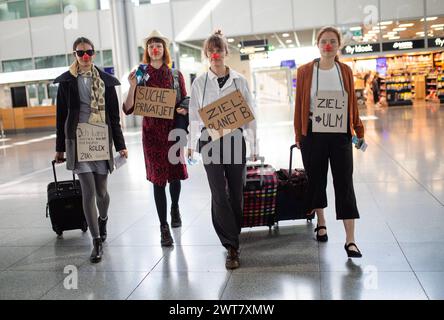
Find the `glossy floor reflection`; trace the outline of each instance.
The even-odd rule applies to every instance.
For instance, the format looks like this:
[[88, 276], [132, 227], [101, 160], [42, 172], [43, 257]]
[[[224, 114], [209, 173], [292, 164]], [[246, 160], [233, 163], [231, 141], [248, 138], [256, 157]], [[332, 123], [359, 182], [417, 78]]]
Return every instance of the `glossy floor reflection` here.
[[[259, 228], [243, 230], [241, 237], [241, 269], [229, 272], [224, 268], [225, 254], [213, 229], [210, 216], [210, 194], [202, 164], [189, 167], [190, 180], [183, 182], [181, 204], [183, 227], [173, 230], [174, 248], [161, 248], [158, 220], [152, 194], [152, 187], [145, 179], [140, 131], [132, 129], [125, 133], [130, 156], [128, 164], [110, 176], [109, 187], [111, 198], [109, 227], [103, 262], [93, 265], [87, 260], [92, 246], [89, 234], [78, 231], [65, 232], [63, 238], [57, 239], [45, 214], [47, 184], [52, 180], [51, 160], [54, 148], [53, 132], [8, 135], [0, 144], [0, 299], [318, 299], [444, 299], [444, 232], [444, 145], [443, 135], [444, 108], [434, 104], [417, 104], [413, 107], [400, 107], [384, 109], [362, 109], [369, 147], [365, 153], [354, 151], [355, 190], [361, 215], [356, 227], [357, 242], [363, 253], [363, 259], [348, 260], [343, 246], [345, 237], [342, 223], [335, 220], [334, 195], [330, 175], [328, 188], [329, 204], [327, 215], [329, 242], [320, 244], [315, 241], [312, 224], [302, 221], [281, 222], [277, 229]], [[294, 140], [291, 109], [286, 105], [260, 106], [259, 120], [260, 153], [276, 168], [288, 167], [289, 147]], [[73, 267], [78, 271], [77, 290], [66, 290], [66, 278]], [[60, 179], [69, 179], [70, 175], [61, 165], [58, 169]], [[298, 151], [295, 156], [295, 166], [302, 167], [301, 157]]]

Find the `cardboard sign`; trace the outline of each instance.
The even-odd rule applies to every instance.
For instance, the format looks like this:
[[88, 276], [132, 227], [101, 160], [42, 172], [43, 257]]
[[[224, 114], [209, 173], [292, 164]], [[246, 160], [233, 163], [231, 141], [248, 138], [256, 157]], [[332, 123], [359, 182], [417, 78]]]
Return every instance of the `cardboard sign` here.
[[176, 94], [175, 90], [171, 89], [149, 87], [141, 86], [137, 86], [135, 95], [134, 114], [137, 115], [152, 117], [166, 119], [174, 119], [174, 112], [176, 101]]
[[108, 130], [108, 126], [104, 124], [97, 124], [79, 123], [77, 127], [77, 149], [78, 161], [81, 162], [91, 161], [108, 160], [110, 159], [109, 142]]
[[237, 90], [232, 93], [210, 104], [199, 110], [199, 114], [213, 141], [239, 128], [255, 119], [252, 111], [246, 102], [239, 90]]
[[348, 121], [348, 96], [346, 92], [344, 94], [340, 91], [319, 91], [317, 96], [315, 98], [315, 103], [313, 115], [312, 130], [313, 132], [334, 133], [347, 133], [348, 127], [347, 125]]

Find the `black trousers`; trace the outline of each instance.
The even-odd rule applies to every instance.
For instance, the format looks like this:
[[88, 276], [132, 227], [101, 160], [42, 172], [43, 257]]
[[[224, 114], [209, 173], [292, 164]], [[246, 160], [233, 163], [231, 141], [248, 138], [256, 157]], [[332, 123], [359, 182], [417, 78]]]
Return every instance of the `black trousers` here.
[[244, 164], [225, 165], [223, 164], [204, 164], [207, 175], [212, 197], [211, 204], [211, 212], [213, 225], [222, 245], [226, 248], [231, 247], [239, 249], [239, 237], [241, 230], [241, 223], [243, 208], [243, 177], [245, 166]]
[[310, 211], [317, 208], [327, 208], [327, 197], [326, 190], [327, 184], [328, 164], [330, 163], [333, 179], [335, 195], [336, 218], [339, 220], [348, 219], [359, 219], [359, 213], [357, 207], [353, 184], [353, 159], [351, 135], [343, 133], [312, 133], [311, 120], [307, 136], [302, 136], [301, 146], [301, 150], [303, 162], [308, 178], [308, 191], [306, 197], [306, 206]]
[[[244, 173], [246, 160], [245, 155], [245, 141], [242, 137], [242, 142], [239, 146], [231, 142], [231, 156], [224, 157], [223, 153], [223, 149], [216, 145], [210, 153], [202, 153], [202, 157], [208, 180], [209, 185], [211, 192], [211, 209], [213, 225], [222, 245], [226, 248], [232, 247], [238, 250], [239, 246], [239, 237], [241, 230], [241, 224], [243, 212], [243, 195]], [[230, 137], [224, 136], [220, 142]], [[241, 161], [233, 161], [239, 158], [241, 158]]]

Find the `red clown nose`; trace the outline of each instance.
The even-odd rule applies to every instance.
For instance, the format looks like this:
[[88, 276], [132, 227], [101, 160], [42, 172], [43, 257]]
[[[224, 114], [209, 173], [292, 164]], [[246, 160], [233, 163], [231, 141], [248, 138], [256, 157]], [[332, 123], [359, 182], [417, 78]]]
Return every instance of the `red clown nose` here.
[[326, 44], [324, 48], [325, 51], [329, 52], [333, 50], [333, 48], [331, 44]]
[[85, 62], [89, 61], [90, 57], [89, 55], [85, 53], [82, 58], [84, 62], [85, 60]]
[[216, 60], [220, 58], [220, 54], [217, 53], [213, 53], [211, 56], [212, 59]]
[[159, 53], [159, 49], [158, 48], [154, 48], [153, 50], [153, 54], [156, 55]]

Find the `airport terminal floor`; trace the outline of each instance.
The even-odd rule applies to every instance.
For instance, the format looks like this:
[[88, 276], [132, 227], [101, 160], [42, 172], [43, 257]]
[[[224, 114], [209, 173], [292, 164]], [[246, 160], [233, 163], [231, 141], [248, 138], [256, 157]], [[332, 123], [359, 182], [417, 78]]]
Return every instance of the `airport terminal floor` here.
[[[361, 108], [360, 113], [366, 129], [367, 152], [354, 150], [354, 185], [361, 218], [356, 224], [356, 241], [363, 254], [362, 259], [348, 259], [344, 250], [345, 233], [342, 222], [335, 219], [333, 187], [330, 172], [328, 184], [328, 206], [326, 213], [329, 242], [317, 243], [314, 231], [317, 222], [295, 221], [281, 222], [278, 228], [259, 227], [242, 230], [240, 249], [241, 268], [231, 271], [225, 269], [225, 250], [221, 245], [211, 223], [210, 192], [202, 164], [188, 166], [190, 178], [183, 183], [180, 204], [183, 226], [172, 230], [175, 246], [163, 249], [160, 244], [159, 223], [154, 203], [152, 185], [146, 181], [140, 129], [129, 129], [125, 133], [129, 155], [128, 163], [108, 177], [111, 202], [109, 212], [108, 239], [105, 243], [103, 261], [97, 264], [90, 264], [91, 236], [79, 230], [64, 232], [63, 237], [58, 239], [45, 215], [47, 184], [53, 180], [50, 162], [54, 156], [55, 132], [38, 132], [23, 134], [8, 134], [0, 143], [0, 299], [177, 299], [181, 300], [208, 299], [222, 300], [275, 299], [337, 300], [344, 299], [444, 299], [444, 167], [442, 162], [444, 146], [442, 127], [444, 123], [444, 108], [435, 103], [422, 103], [407, 107]], [[277, 169], [288, 167], [289, 147], [294, 141], [291, 109], [286, 105], [259, 105], [258, 131], [261, 155]], [[78, 276], [77, 290], [66, 289], [66, 278], [75, 268]], [[69, 179], [70, 173], [61, 164], [58, 168], [59, 179]], [[294, 161], [295, 167], [303, 167], [299, 150]]]

